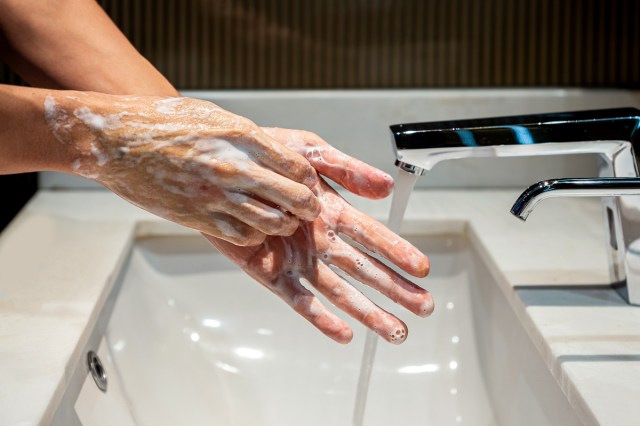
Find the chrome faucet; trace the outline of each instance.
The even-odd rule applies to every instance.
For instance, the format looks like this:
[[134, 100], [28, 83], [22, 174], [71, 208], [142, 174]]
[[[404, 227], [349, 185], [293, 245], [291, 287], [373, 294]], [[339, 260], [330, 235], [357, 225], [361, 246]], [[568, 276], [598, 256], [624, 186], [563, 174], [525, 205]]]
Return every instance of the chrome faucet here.
[[593, 196], [602, 197], [604, 207], [611, 285], [631, 304], [640, 305], [640, 195], [640, 179], [637, 166], [638, 160], [634, 152], [640, 153], [640, 110], [632, 108], [613, 109], [438, 122], [400, 124], [391, 126], [396, 157], [396, 165], [405, 171], [420, 175], [431, 169], [439, 162], [470, 157], [504, 157], [577, 154], [598, 154], [602, 160], [598, 177], [548, 180], [536, 183], [526, 190], [515, 203], [511, 212], [524, 221], [537, 203], [545, 198], [563, 196]]

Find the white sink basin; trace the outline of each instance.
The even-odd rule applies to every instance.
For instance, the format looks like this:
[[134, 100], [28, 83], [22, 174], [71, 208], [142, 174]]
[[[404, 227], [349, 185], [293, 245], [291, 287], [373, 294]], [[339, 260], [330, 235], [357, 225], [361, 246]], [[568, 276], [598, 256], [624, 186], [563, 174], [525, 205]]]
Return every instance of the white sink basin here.
[[[94, 383], [86, 382], [75, 407], [83, 424], [108, 424], [109, 415], [114, 416], [113, 393], [118, 392], [119, 411], [140, 425], [351, 425], [365, 329], [348, 317], [356, 335], [352, 343], [343, 347], [325, 337], [273, 295], [244, 274], [200, 237], [179, 236], [138, 239], [120, 276], [120, 292], [106, 331], [106, 343], [101, 350], [112, 389], [106, 394], [88, 390]], [[417, 282], [432, 291], [437, 309], [429, 319], [420, 319], [365, 288], [361, 290], [408, 323], [410, 335], [401, 347], [379, 342], [364, 421], [365, 425], [517, 424], [522, 425], [581, 424], [500, 289], [468, 239], [459, 235], [445, 236], [416, 236], [409, 239], [429, 256], [433, 267], [430, 277]]]

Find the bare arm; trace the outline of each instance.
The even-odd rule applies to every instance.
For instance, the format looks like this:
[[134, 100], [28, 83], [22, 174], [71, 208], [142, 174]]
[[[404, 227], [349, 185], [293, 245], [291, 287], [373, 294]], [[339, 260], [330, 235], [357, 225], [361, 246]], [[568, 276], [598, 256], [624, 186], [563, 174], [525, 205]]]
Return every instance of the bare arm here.
[[209, 102], [190, 98], [111, 95], [93, 92], [63, 91], [5, 86], [0, 85], [0, 174], [40, 170], [53, 170], [76, 174], [96, 181], [136, 205], [172, 221], [240, 245], [259, 244], [269, 235], [291, 235], [298, 226], [298, 219], [313, 220], [320, 212], [319, 202], [311, 190], [318, 181], [315, 171], [302, 156], [286, 148], [249, 120], [229, 112]]
[[0, 85], [0, 142], [0, 174], [6, 174], [48, 170], [69, 172], [73, 155], [71, 151], [60, 146], [48, 128], [44, 118], [44, 104], [48, 91], [46, 90]]
[[[115, 98], [104, 94], [162, 95], [174, 97], [179, 94], [162, 75], [138, 53], [94, 0], [0, 0], [0, 28], [2, 32], [2, 56], [27, 82], [43, 88], [91, 91], [95, 93], [70, 93], [3, 86], [0, 95], [2, 118], [0, 153], [0, 174], [45, 170], [73, 173], [98, 181], [132, 203], [170, 220], [242, 245], [260, 243], [268, 234], [290, 235], [297, 226], [298, 218], [313, 219], [319, 212], [318, 201], [304, 184], [311, 186], [317, 181], [314, 171], [302, 157], [279, 144], [250, 121], [207, 102], [184, 98], [175, 100], [143, 97]], [[226, 141], [236, 163], [221, 161], [203, 163], [222, 149], [219, 141]], [[54, 119], [44, 123], [46, 98], [55, 108]], [[219, 143], [217, 149], [207, 142], [213, 139]], [[93, 118], [108, 124], [97, 127]], [[276, 210], [270, 203], [283, 207]]]
[[0, 45], [0, 58], [32, 85], [38, 87], [60, 89], [88, 90], [102, 93], [177, 96], [177, 92], [171, 85], [147, 60], [141, 56], [95, 1], [79, 0], [0, 0], [0, 29], [3, 35]]
[[[428, 316], [433, 309], [431, 295], [363, 251], [346, 243], [338, 234], [344, 234], [368, 249], [378, 253], [411, 275], [422, 277], [429, 272], [429, 260], [413, 246], [387, 229], [383, 225], [355, 210], [321, 180], [313, 190], [322, 207], [322, 213], [315, 220], [301, 223], [291, 236], [267, 236], [261, 244], [247, 247], [230, 244], [205, 231], [205, 235], [218, 249], [324, 333], [338, 342], [347, 343], [352, 339], [352, 330], [302, 285], [306, 279], [334, 304], [390, 342], [402, 343], [407, 335], [406, 325], [394, 315], [379, 308], [333, 271], [330, 266], [337, 267], [354, 278], [373, 287], [417, 315]], [[106, 17], [91, 0], [68, 0], [76, 9], [64, 9], [67, 25], [78, 26], [68, 31], [80, 35], [86, 25], [77, 23], [76, 14], [86, 9], [92, 10], [101, 25], [86, 24], [93, 29], [93, 45], [88, 46], [74, 37], [67, 39], [68, 44], [55, 45], [65, 57], [78, 57], [78, 61], [64, 65], [71, 75], [56, 69], [55, 55], [50, 56], [51, 62], [39, 60], [36, 52], [30, 62], [44, 65], [25, 67], [22, 72], [27, 81], [53, 82], [63, 88], [101, 91], [107, 93], [155, 94], [174, 96], [177, 91], [149, 65], [131, 46], [111, 23], [103, 22]], [[283, 146], [307, 158], [318, 171], [355, 193], [370, 198], [386, 197], [393, 187], [391, 178], [384, 173], [336, 150], [316, 135], [302, 131], [269, 128], [260, 130]], [[118, 42], [111, 40], [106, 45], [112, 45], [109, 55], [88, 53], [93, 58], [88, 65], [83, 57], [84, 49], [105, 49], [99, 44], [111, 37]], [[18, 46], [29, 51], [29, 46], [13, 43]], [[28, 53], [22, 53], [19, 57], [29, 57]], [[45, 39], [49, 34], [42, 32]], [[118, 66], [113, 65], [116, 57]]]

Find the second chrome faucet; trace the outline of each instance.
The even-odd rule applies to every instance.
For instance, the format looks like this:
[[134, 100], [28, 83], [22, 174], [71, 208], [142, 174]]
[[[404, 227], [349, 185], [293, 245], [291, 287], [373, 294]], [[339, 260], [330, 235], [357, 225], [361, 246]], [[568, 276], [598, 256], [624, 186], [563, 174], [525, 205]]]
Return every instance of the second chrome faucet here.
[[538, 182], [527, 189], [516, 201], [511, 212], [524, 221], [539, 201], [548, 197], [589, 196], [602, 197], [605, 215], [611, 284], [631, 304], [640, 305], [640, 181], [636, 152], [640, 152], [640, 110], [633, 108], [612, 109], [437, 122], [400, 124], [391, 126], [397, 166], [410, 173], [423, 174], [439, 162], [472, 157], [502, 157], [583, 154], [598, 154], [602, 160], [598, 177], [554, 179]]

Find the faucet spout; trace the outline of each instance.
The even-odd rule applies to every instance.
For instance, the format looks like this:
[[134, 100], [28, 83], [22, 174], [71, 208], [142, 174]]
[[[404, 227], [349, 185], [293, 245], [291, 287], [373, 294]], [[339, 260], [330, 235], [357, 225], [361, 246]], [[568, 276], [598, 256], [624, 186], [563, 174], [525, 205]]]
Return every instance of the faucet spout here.
[[525, 221], [539, 202], [545, 199], [555, 197], [602, 197], [636, 195], [640, 195], [640, 178], [571, 178], [567, 179], [551, 179], [538, 182], [526, 189], [516, 200], [511, 209], [511, 213], [520, 219]]
[[415, 175], [420, 176], [424, 175], [426, 172], [426, 170], [420, 167], [398, 160], [396, 160], [395, 165], [404, 171]]
[[632, 147], [640, 138], [637, 131], [640, 126], [640, 110], [633, 108], [610, 109], [464, 120], [399, 124], [390, 126], [397, 163], [410, 172], [430, 170], [439, 162], [470, 157], [505, 157], [594, 153], [603, 157], [608, 166], [605, 173], [611, 176], [629, 177], [637, 175], [636, 162]]

